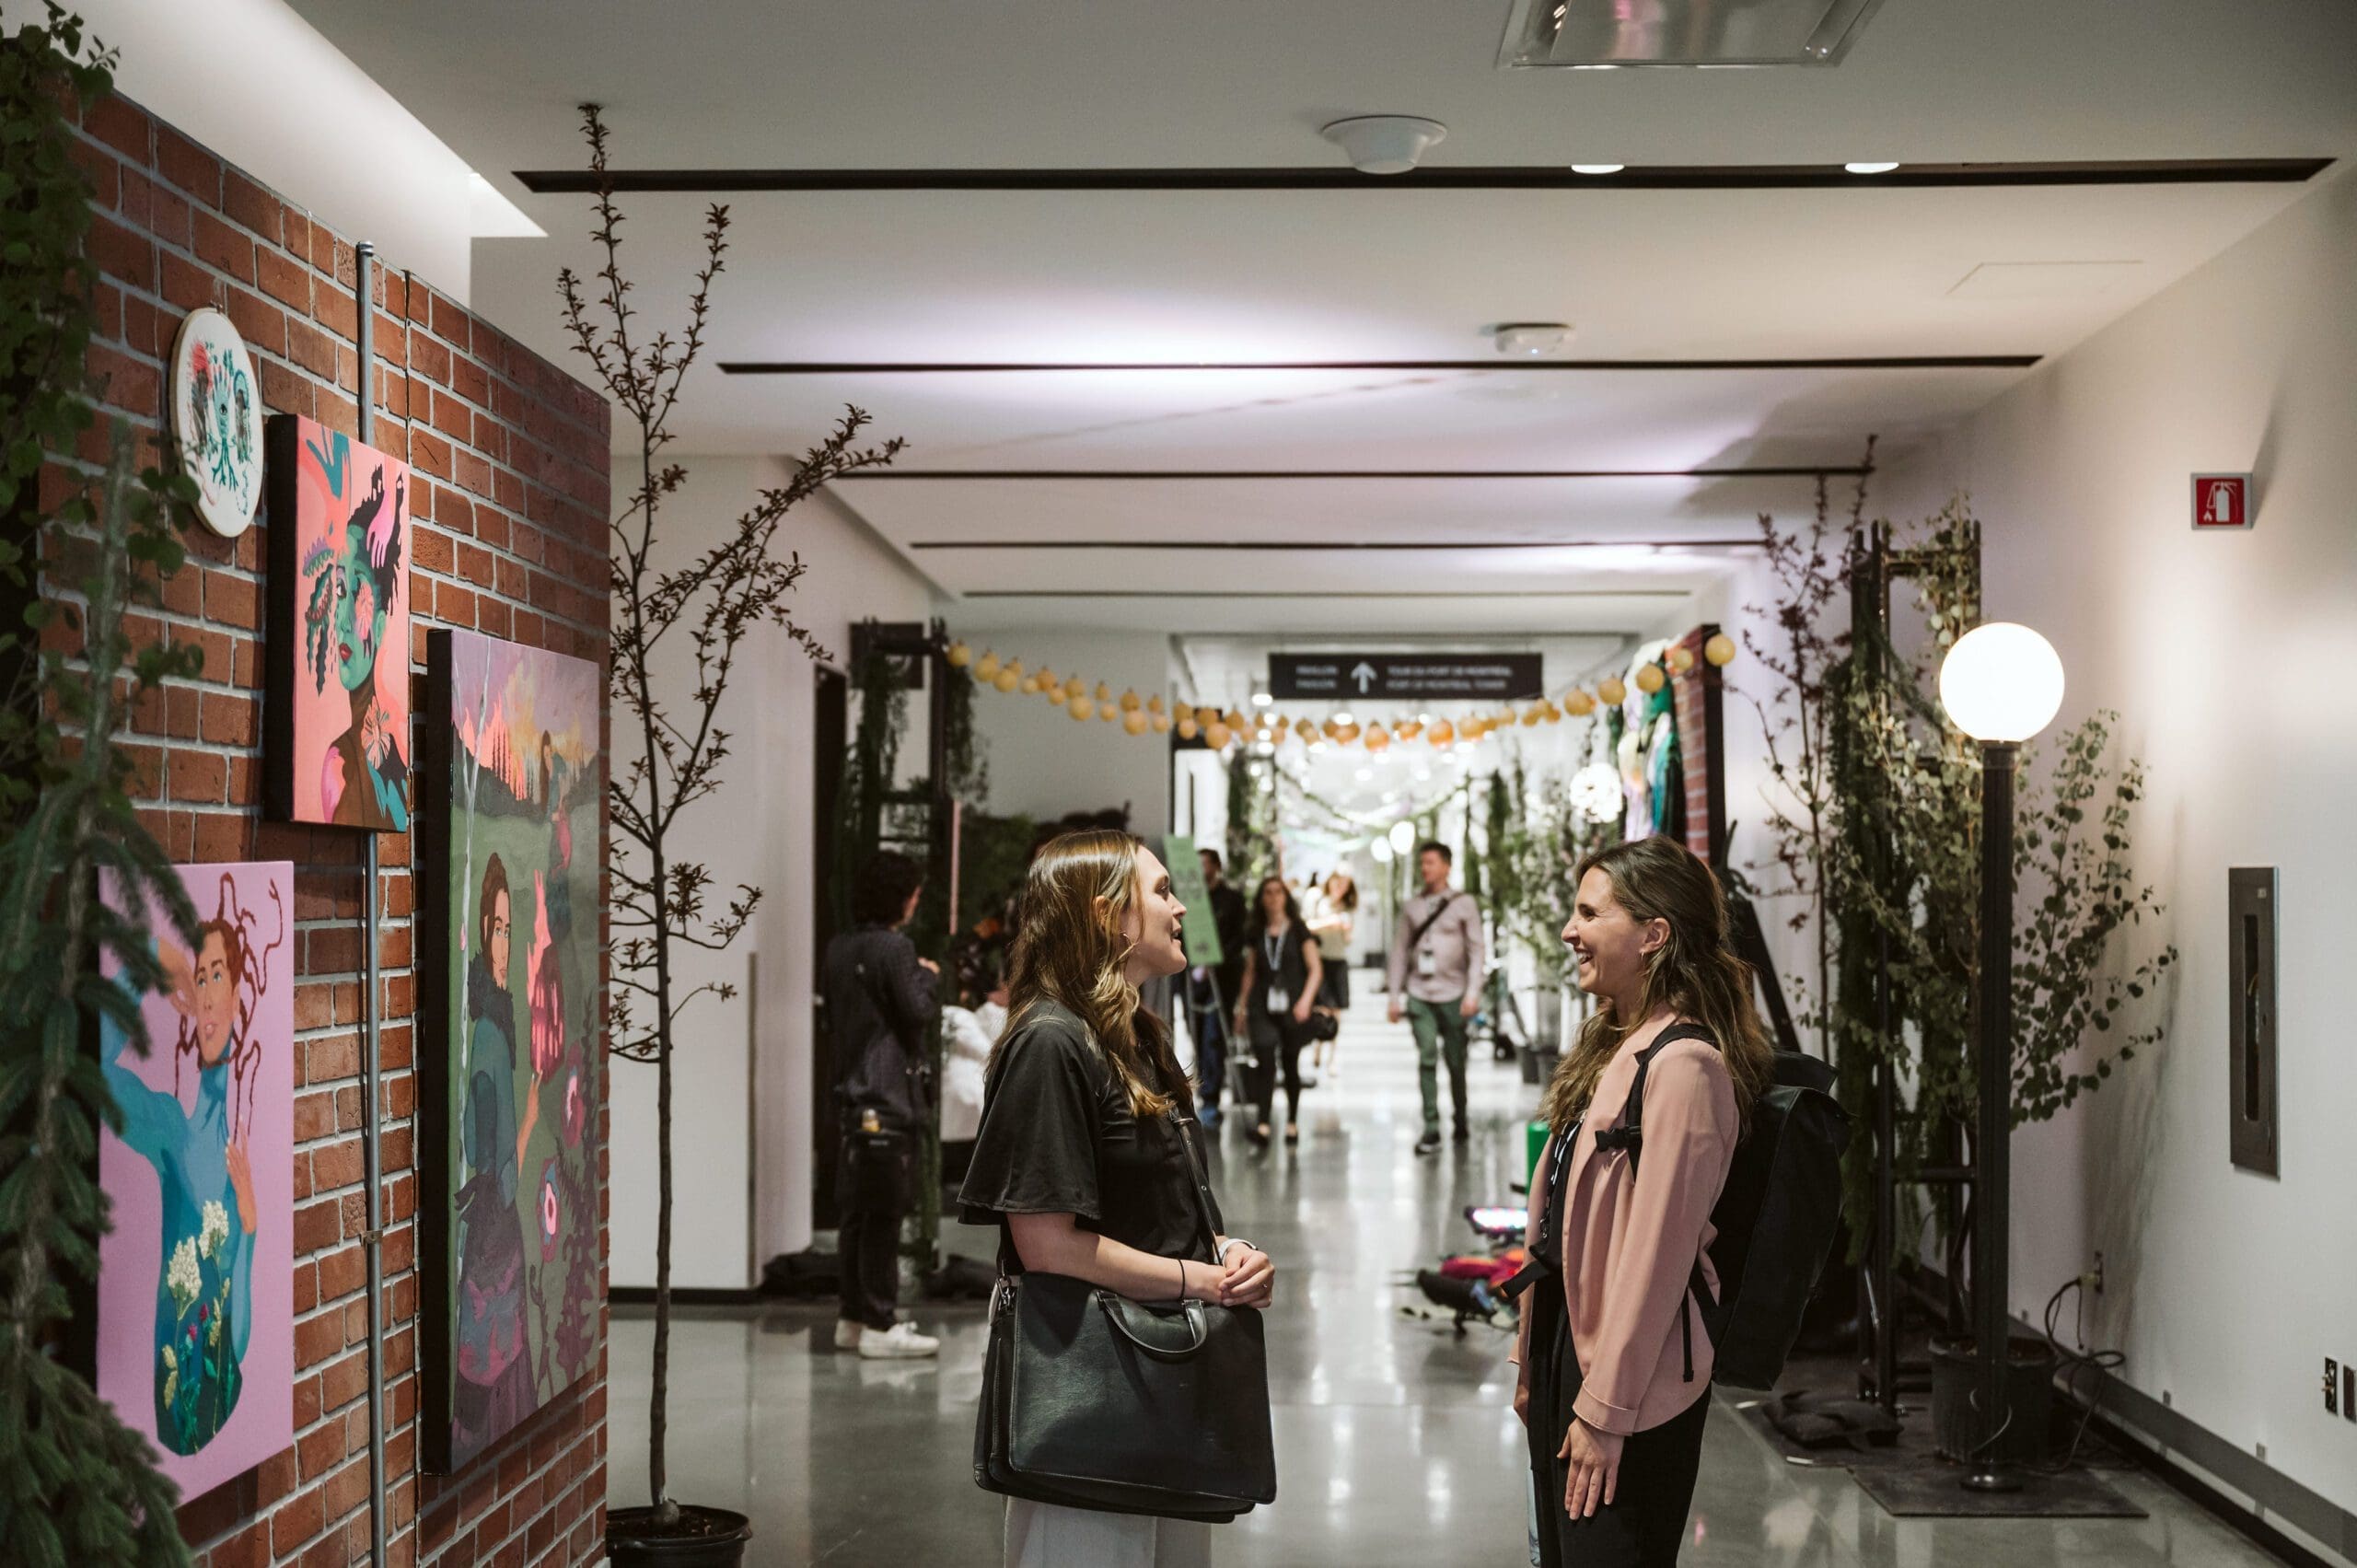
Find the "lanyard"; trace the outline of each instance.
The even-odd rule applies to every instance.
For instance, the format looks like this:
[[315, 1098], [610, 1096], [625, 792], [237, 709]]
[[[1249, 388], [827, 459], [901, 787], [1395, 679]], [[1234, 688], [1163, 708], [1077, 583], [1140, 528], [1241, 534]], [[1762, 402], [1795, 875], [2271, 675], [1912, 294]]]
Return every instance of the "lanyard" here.
[[1280, 973], [1285, 937], [1283, 934], [1266, 933], [1262, 939], [1268, 970], [1271, 980], [1275, 979]]

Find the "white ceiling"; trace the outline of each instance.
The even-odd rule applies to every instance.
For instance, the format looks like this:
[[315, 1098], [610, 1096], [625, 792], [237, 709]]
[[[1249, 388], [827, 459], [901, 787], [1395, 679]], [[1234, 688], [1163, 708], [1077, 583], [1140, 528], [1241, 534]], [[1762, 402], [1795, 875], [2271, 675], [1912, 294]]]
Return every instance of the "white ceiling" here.
[[[1432, 165], [2033, 161], [2357, 156], [2357, 6], [2325, 1], [1885, 0], [1840, 66], [1769, 71], [1517, 73], [1494, 66], [1508, 6], [1408, 0], [1204, 0], [1144, 7], [1067, 0], [629, 3], [625, 0], [290, 0], [552, 236], [477, 246], [474, 305], [535, 349], [567, 363], [552, 278], [588, 261], [586, 197], [527, 195], [509, 171], [579, 166], [575, 104], [605, 102], [621, 168], [1327, 167], [1338, 158], [1315, 128], [1345, 113], [1411, 112], [1449, 124]], [[735, 248], [714, 290], [712, 360], [1125, 362], [1479, 358], [1498, 320], [1572, 320], [1583, 359], [2057, 354], [2307, 193], [2287, 184], [1657, 192], [1418, 192], [1367, 188], [1320, 192], [735, 194]], [[1724, 552], [1602, 549], [1746, 537], [1759, 510], [1805, 507], [1805, 480], [1352, 481], [855, 482], [842, 494], [946, 591], [988, 594], [958, 607], [959, 624], [1069, 623], [1190, 631], [1649, 628], [1724, 564]], [[846, 401], [911, 442], [902, 467], [938, 469], [1658, 469], [1852, 462], [1870, 431], [1891, 451], [1968, 413], [2025, 373], [2009, 369], [1487, 373], [1206, 371], [725, 378], [708, 366], [691, 380], [679, 415], [679, 451], [799, 451]], [[630, 195], [624, 258], [648, 325], [678, 322], [704, 197]], [[1432, 543], [1415, 553], [914, 550], [923, 542], [1087, 540]], [[1592, 548], [1481, 552], [1484, 540]]]

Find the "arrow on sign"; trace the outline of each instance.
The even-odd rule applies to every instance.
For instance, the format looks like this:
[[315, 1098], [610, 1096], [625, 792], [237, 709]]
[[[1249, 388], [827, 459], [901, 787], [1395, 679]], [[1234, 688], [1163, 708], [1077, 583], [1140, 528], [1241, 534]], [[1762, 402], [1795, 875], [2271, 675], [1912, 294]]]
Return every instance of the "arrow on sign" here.
[[1373, 667], [1363, 661], [1350, 672], [1350, 678], [1359, 685], [1361, 696], [1365, 696], [1377, 678], [1377, 673]]

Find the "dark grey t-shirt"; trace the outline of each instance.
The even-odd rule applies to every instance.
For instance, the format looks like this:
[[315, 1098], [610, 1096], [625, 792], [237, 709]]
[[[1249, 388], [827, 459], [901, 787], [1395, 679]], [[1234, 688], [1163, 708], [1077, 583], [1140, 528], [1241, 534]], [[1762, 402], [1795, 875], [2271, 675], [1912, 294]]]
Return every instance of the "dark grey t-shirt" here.
[[[982, 1116], [959, 1199], [960, 1218], [970, 1224], [992, 1224], [1009, 1214], [1073, 1213], [1079, 1226], [1156, 1256], [1210, 1261], [1189, 1142], [1194, 1132], [1185, 1085], [1164, 1086], [1178, 1102], [1171, 1114], [1139, 1119], [1132, 1113], [1120, 1078], [1077, 1017], [1057, 1004], [1041, 1002], [1017, 1021], [1003, 1044], [985, 1085]], [[1211, 1230], [1224, 1226], [1214, 1202], [1210, 1208]]]

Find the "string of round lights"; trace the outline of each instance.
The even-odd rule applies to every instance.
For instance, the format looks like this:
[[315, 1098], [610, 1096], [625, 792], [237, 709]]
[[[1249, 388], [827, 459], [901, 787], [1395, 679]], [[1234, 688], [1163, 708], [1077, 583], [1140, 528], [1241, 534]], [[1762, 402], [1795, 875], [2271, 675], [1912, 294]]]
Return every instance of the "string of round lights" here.
[[[1475, 745], [1495, 734], [1586, 717], [1628, 701], [1630, 679], [1643, 695], [1658, 694], [1671, 680], [1694, 674], [1698, 658], [1689, 638], [1668, 645], [1658, 658], [1641, 664], [1627, 680], [1617, 674], [1522, 706], [1474, 711], [1454, 716], [1413, 715], [1387, 725], [1372, 719], [1363, 724], [1349, 711], [1335, 711], [1322, 720], [1262, 708], [1250, 714], [1126, 691], [1116, 696], [1109, 683], [1059, 673], [1044, 663], [1036, 668], [986, 648], [979, 655], [964, 641], [953, 641], [946, 655], [951, 667], [969, 670], [977, 684], [1010, 695], [1042, 697], [1078, 724], [1095, 721], [1116, 726], [1131, 737], [1170, 734], [1224, 751], [1235, 744], [1358, 747], [1377, 755], [1397, 745], [1420, 741], [1434, 748]], [[1723, 632], [1701, 642], [1700, 661], [1722, 669], [1736, 657], [1736, 643]]]

